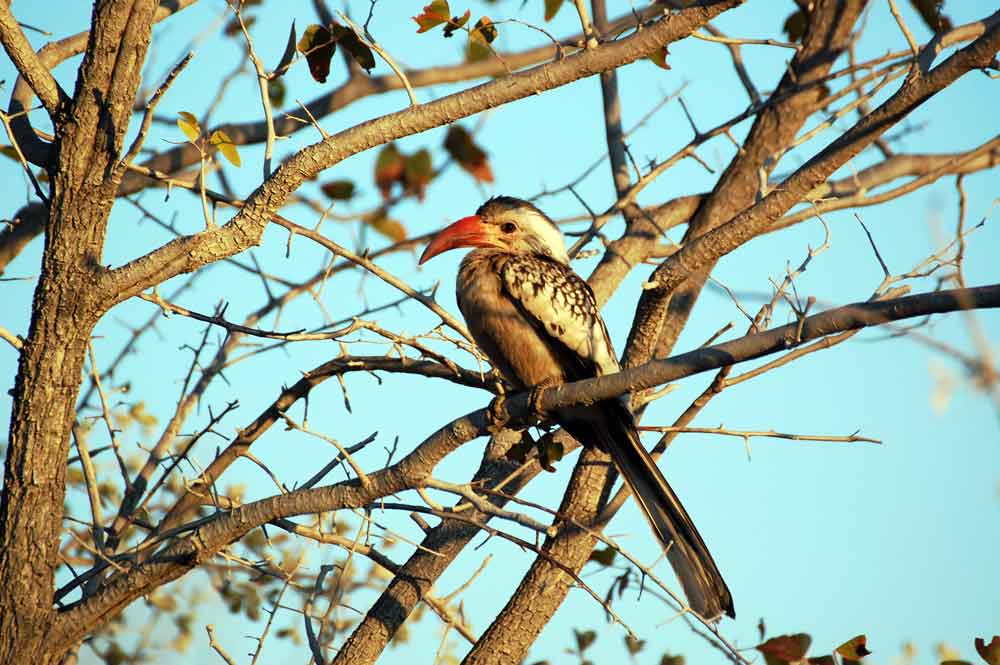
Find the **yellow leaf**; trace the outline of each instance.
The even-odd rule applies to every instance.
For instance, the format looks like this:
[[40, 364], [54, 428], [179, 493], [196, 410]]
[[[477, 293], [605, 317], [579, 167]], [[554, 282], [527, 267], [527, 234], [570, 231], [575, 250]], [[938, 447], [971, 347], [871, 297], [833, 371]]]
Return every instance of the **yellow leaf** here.
[[372, 227], [381, 234], [395, 242], [399, 242], [406, 239], [407, 235], [405, 227], [398, 221], [388, 217], [381, 213], [369, 222]]
[[862, 634], [855, 637], [836, 648], [836, 653], [840, 655], [842, 658], [856, 661], [872, 653], [867, 647], [867, 640], [866, 635]]
[[488, 16], [483, 16], [477, 22], [474, 28], [470, 31], [469, 36], [470, 40], [479, 40], [487, 43], [491, 43], [496, 39], [498, 32], [496, 27]]
[[211, 134], [210, 143], [216, 146], [226, 159], [232, 164], [237, 167], [241, 167], [241, 159], [235, 144], [229, 136], [222, 130], [216, 130]]
[[197, 142], [201, 135], [201, 128], [195, 116], [188, 112], [180, 112], [177, 114], [181, 117], [177, 121], [178, 126], [192, 144]]

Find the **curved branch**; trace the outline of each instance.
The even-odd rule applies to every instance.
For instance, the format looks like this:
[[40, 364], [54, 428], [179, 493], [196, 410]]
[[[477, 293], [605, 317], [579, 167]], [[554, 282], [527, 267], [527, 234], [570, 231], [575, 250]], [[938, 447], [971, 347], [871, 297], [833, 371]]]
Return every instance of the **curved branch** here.
[[[583, 34], [576, 34], [555, 44], [550, 44], [475, 62], [403, 71], [405, 78], [413, 88], [417, 88], [503, 76], [514, 70], [522, 69], [558, 57], [561, 48], [583, 48]], [[305, 110], [317, 118], [325, 117], [365, 97], [403, 89], [403, 79], [393, 74], [380, 76], [353, 76], [339, 87], [312, 100], [304, 105]], [[154, 156], [142, 164], [150, 170], [173, 173], [200, 162], [200, 153], [190, 144], [183, 144]], [[220, 127], [240, 146], [263, 142], [266, 138], [267, 127], [265, 121], [225, 124]], [[276, 115], [274, 128], [278, 135], [286, 136], [312, 126], [294, 119], [302, 109], [298, 106]], [[612, 29], [619, 31], [662, 14], [662, 8], [651, 6], [635, 13], [628, 13], [612, 22]], [[148, 186], [148, 180], [136, 174], [123, 180], [120, 195], [132, 194]]]
[[[110, 581], [106, 587], [60, 614], [50, 638], [59, 646], [69, 646], [141, 596], [187, 573], [251, 530], [274, 520], [303, 514], [362, 507], [390, 494], [419, 487], [441, 460], [464, 443], [496, 427], [486, 408], [455, 419], [429, 437], [398, 463], [369, 475], [367, 485], [353, 479], [326, 487], [296, 491], [260, 500], [202, 521], [189, 537], [175, 542], [162, 553]], [[856, 303], [817, 314], [785, 326], [647, 364], [615, 374], [554, 387], [535, 400], [525, 393], [508, 398], [505, 403], [511, 426], [524, 427], [533, 421], [536, 407], [546, 412], [573, 405], [588, 404], [791, 348], [826, 335], [878, 325], [897, 320], [947, 312], [981, 308], [1000, 308], [1000, 284], [938, 292], [882, 301]]]
[[61, 89], [49, 70], [40, 60], [25, 36], [6, 2], [0, 2], [0, 41], [18, 71], [41, 101], [50, 116], [55, 116], [61, 104], [68, 101], [68, 96]]
[[[28, 116], [35, 92], [34, 86], [23, 76], [19, 76], [13, 88], [9, 110], [12, 120], [11, 124], [17, 141], [29, 162], [44, 167], [49, 161], [51, 146], [40, 139], [31, 125]], [[57, 41], [48, 43], [37, 52], [37, 60], [41, 67], [49, 71], [65, 60], [84, 52], [90, 35], [89, 31], [84, 31]], [[168, 3], [161, 3], [155, 11], [153, 22], [157, 23], [192, 4], [197, 0], [175, 0]]]
[[[822, 88], [802, 85], [823, 80], [836, 60], [849, 44], [853, 27], [865, 5], [865, 0], [820, 0], [809, 12], [808, 28], [803, 40], [803, 48], [797, 52], [768, 102], [778, 97], [778, 103], [770, 103], [758, 115], [748, 135], [707, 198], [690, 222], [683, 239], [684, 244], [718, 227], [740, 211], [753, 204], [761, 188], [761, 180], [769, 176], [786, 146], [791, 144], [824, 95]], [[668, 356], [711, 270], [712, 264], [708, 262], [686, 275], [687, 282], [677, 290], [677, 297], [668, 303], [665, 292], [648, 291], [640, 299], [626, 354], [626, 364], [641, 364], [652, 356]], [[657, 315], [656, 325], [639, 326], [651, 314]]]
[[361, 508], [383, 497], [419, 486], [441, 460], [461, 445], [486, 431], [488, 420], [484, 409], [455, 420], [437, 431], [396, 464], [368, 475], [368, 484], [354, 479], [326, 487], [298, 490], [251, 503], [202, 521], [187, 538], [180, 539], [146, 562], [133, 567], [124, 574], [113, 578], [100, 591], [62, 612], [56, 621], [50, 636], [55, 649], [68, 648], [118, 613], [136, 599], [196, 568], [249, 531], [273, 520], [304, 514], [349, 508]]
[[916, 73], [908, 78], [894, 95], [811, 159], [763, 199], [713, 230], [689, 241], [683, 248], [663, 262], [650, 279], [656, 285], [643, 294], [629, 338], [626, 364], [636, 365], [651, 357], [672, 296], [688, 278], [766, 230], [794, 205], [802, 200], [833, 173], [908, 114], [970, 70], [989, 66], [1000, 46], [1000, 10], [984, 22], [989, 26], [981, 37], [926, 74]]
[[503, 104], [564, 85], [599, 72], [631, 63], [664, 44], [680, 39], [724, 11], [741, 4], [743, 0], [718, 0], [707, 6], [693, 7], [665, 17], [624, 39], [580, 52], [572, 56], [444, 97], [421, 106], [389, 114], [348, 129], [303, 149], [287, 161], [248, 198], [244, 208], [222, 227], [208, 229], [202, 233], [177, 239], [126, 265], [101, 275], [98, 287], [107, 297], [108, 306], [178, 274], [195, 270], [209, 263], [231, 256], [259, 243], [265, 227], [275, 212], [301, 184], [321, 171], [355, 154], [390, 141], [441, 126]]

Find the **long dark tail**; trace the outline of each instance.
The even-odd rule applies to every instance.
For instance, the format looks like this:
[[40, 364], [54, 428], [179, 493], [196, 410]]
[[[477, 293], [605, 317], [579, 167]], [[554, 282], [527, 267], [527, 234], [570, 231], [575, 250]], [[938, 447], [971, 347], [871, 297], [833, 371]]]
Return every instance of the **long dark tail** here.
[[566, 423], [569, 431], [586, 445], [594, 445], [608, 452], [659, 540], [682, 586], [691, 608], [706, 620], [715, 620], [724, 613], [731, 617], [736, 617], [731, 594], [709, 551], [684, 507], [640, 441], [632, 416], [620, 401], [614, 400], [590, 407], [586, 418]]

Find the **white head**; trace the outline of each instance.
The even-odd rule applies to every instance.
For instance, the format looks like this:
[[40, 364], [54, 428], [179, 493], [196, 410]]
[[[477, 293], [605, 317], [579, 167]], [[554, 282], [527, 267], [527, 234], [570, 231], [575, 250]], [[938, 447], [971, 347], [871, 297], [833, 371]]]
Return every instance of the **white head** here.
[[420, 260], [421, 263], [444, 251], [460, 247], [491, 247], [515, 254], [533, 254], [547, 256], [564, 264], [569, 262], [562, 234], [552, 221], [541, 211], [531, 203], [514, 197], [499, 196], [490, 199], [480, 206], [475, 215], [461, 219], [438, 233], [427, 247]]

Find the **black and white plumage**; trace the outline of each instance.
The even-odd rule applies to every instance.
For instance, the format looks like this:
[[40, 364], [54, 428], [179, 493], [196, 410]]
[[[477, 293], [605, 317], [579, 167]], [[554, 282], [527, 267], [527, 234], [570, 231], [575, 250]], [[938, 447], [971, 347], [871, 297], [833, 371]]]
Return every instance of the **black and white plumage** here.
[[[477, 344], [507, 380], [521, 389], [551, 385], [619, 372], [620, 367], [590, 287], [570, 267], [561, 232], [544, 213], [528, 202], [511, 197], [496, 197], [483, 204], [475, 215], [461, 219], [437, 234], [422, 254], [421, 263], [438, 254], [459, 247], [477, 247], [462, 260], [457, 280], [458, 304]], [[639, 439], [631, 413], [620, 400], [610, 400], [584, 407], [573, 407], [557, 411], [555, 419], [585, 446], [595, 446], [609, 454], [657, 536], [682, 585], [691, 608], [708, 621], [725, 615], [734, 616], [731, 594], [693, 522]]]

